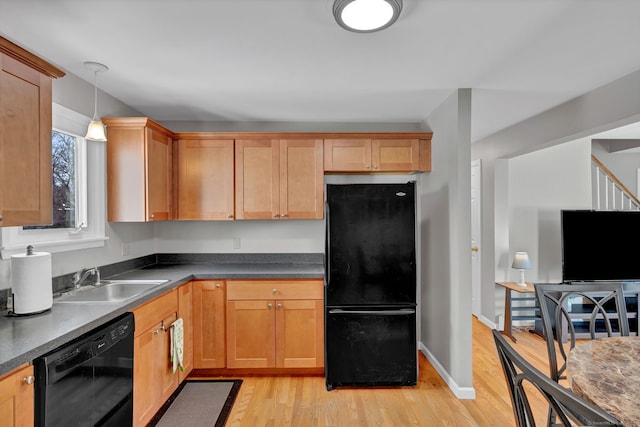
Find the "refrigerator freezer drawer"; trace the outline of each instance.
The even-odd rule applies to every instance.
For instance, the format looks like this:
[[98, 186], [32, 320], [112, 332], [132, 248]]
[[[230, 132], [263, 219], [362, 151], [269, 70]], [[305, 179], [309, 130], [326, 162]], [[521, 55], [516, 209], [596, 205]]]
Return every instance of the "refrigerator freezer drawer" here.
[[325, 374], [327, 391], [339, 386], [411, 386], [416, 384], [418, 372], [417, 367], [416, 318], [415, 308], [402, 309], [358, 310], [329, 308], [326, 313], [326, 328], [325, 332], [326, 346]]

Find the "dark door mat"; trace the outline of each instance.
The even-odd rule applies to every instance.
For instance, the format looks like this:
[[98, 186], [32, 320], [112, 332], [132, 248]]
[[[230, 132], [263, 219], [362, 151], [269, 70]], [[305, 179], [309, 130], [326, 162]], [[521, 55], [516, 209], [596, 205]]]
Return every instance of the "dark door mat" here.
[[207, 426], [224, 427], [240, 388], [243, 380], [184, 380], [149, 423], [147, 427]]

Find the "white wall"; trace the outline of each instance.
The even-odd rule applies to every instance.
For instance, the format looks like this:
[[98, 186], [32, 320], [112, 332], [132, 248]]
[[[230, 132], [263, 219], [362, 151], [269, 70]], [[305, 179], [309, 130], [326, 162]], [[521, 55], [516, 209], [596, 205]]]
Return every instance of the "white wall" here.
[[510, 159], [508, 170], [509, 252], [500, 258], [509, 261], [504, 267], [509, 271], [509, 281], [519, 280], [519, 271], [510, 268], [514, 252], [520, 250], [528, 252], [532, 265], [532, 269], [525, 272], [527, 281], [536, 282], [553, 282], [562, 280], [562, 270], [560, 209], [591, 209], [591, 183], [590, 166], [591, 144], [588, 138], [578, 140], [537, 151]]
[[471, 290], [471, 256], [470, 247], [471, 225], [470, 128], [471, 91], [466, 89], [455, 91], [425, 122], [433, 132], [432, 149], [432, 172], [420, 175], [418, 180], [421, 244], [421, 317], [420, 334], [421, 348], [457, 396], [461, 398], [475, 398], [472, 382]]
[[500, 210], [505, 207], [496, 191], [503, 188], [505, 184], [499, 179], [501, 174], [501, 163], [516, 156], [575, 140], [631, 123], [640, 121], [640, 77], [639, 70], [592, 91], [472, 144], [471, 149], [471, 160], [481, 159], [483, 167], [482, 200], [482, 234], [483, 238], [482, 277], [482, 316], [493, 320], [499, 314], [495, 302], [498, 297], [495, 281], [501, 279], [501, 242], [496, 240], [496, 236], [503, 237], [502, 224], [497, 221], [502, 218]]
[[[324, 253], [324, 222], [320, 220], [238, 221], [168, 221], [155, 223], [155, 252], [162, 253]], [[239, 247], [235, 248], [234, 243]]]

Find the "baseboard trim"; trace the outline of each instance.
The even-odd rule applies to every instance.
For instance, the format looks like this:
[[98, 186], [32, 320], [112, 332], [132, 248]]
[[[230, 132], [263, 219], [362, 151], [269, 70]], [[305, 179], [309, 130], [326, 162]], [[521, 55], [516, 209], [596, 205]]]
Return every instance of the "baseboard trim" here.
[[419, 349], [429, 361], [458, 399], [471, 400], [476, 399], [476, 392], [474, 387], [460, 387], [444, 368], [430, 351], [426, 347], [422, 342], [419, 342]]
[[482, 316], [476, 316], [479, 321], [491, 329], [497, 329], [497, 324], [486, 317], [481, 315]]

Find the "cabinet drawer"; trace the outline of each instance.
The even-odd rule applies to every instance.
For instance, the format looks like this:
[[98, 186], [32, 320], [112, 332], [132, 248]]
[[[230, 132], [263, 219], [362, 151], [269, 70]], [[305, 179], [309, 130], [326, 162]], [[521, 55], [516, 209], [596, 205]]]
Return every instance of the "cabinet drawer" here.
[[227, 300], [244, 300], [267, 299], [323, 299], [323, 279], [292, 279], [290, 280], [227, 280]]
[[[135, 336], [137, 337], [149, 329], [161, 319], [163, 319], [176, 312], [178, 307], [178, 297], [177, 290], [174, 289], [156, 298], [133, 310], [135, 318]], [[170, 325], [164, 325], [167, 327]]]

